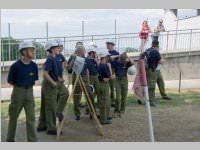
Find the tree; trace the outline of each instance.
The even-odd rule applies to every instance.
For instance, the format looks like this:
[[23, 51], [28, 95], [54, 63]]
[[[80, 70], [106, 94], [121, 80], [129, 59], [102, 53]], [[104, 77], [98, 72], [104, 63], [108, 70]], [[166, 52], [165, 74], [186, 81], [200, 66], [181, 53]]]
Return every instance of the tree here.
[[18, 52], [18, 48], [20, 41], [16, 40], [11, 37], [10, 39], [8, 38], [2, 38], [1, 41], [1, 51], [2, 57], [1, 55], [1, 60], [7, 61], [12, 60], [16, 60], [19, 56]]
[[40, 43], [36, 42], [33, 42], [36, 49], [35, 55], [36, 57], [36, 59], [42, 59], [46, 58], [47, 54], [47, 53], [44, 46]]
[[137, 52], [137, 49], [135, 48], [127, 47], [125, 50], [125, 52], [129, 53], [132, 52]]
[[[20, 42], [22, 42], [22, 41], [15, 39], [11, 37], [12, 38], [2, 38], [1, 41], [1, 61], [11, 61], [16, 60], [20, 58], [20, 55], [18, 50]], [[47, 53], [46, 52], [44, 47], [41, 43], [35, 42], [33, 42], [36, 49], [35, 54], [36, 59], [41, 59], [46, 58]]]

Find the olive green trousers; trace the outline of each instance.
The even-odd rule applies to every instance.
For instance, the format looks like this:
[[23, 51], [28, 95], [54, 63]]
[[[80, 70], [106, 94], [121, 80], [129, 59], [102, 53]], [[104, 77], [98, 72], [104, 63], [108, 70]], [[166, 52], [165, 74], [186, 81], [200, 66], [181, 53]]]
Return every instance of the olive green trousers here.
[[33, 89], [32, 87], [26, 88], [14, 86], [13, 89], [11, 97], [11, 102], [9, 106], [9, 119], [7, 137], [7, 141], [9, 141], [11, 142], [15, 140], [15, 136], [17, 124], [17, 121], [21, 111], [24, 107], [26, 118], [26, 126], [27, 140], [30, 142], [34, 142], [38, 141], [37, 138], [35, 128], [35, 113], [34, 106], [35, 106], [33, 94]]

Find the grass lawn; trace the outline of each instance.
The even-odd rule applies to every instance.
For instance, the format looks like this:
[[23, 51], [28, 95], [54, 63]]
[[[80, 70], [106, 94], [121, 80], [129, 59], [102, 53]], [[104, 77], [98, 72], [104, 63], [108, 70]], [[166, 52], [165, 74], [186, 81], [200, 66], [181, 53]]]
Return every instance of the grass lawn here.
[[[182, 105], [195, 104], [200, 104], [200, 89], [182, 90], [181, 94], [180, 92], [179, 94], [176, 90], [168, 89], [167, 90], [168, 95], [174, 99], [169, 102], [169, 101], [162, 100], [160, 96], [159, 95], [158, 91], [156, 91], [157, 99], [157, 107], [153, 108], [153, 110], [161, 109], [165, 108], [167, 108], [170, 106], [177, 107], [181, 107]], [[136, 101], [136, 97], [131, 93], [130, 92], [127, 98], [127, 106], [131, 106], [136, 107], [138, 106]], [[8, 110], [9, 102], [5, 102], [0, 105], [2, 105], [1, 108], [2, 115], [4, 118], [8, 118]], [[40, 115], [39, 114], [40, 108], [40, 99], [36, 99], [35, 102], [35, 108], [36, 116]], [[20, 116], [20, 119], [25, 119], [24, 111], [23, 111]], [[68, 104], [71, 109], [72, 106], [72, 102], [71, 100]], [[83, 98], [82, 102], [85, 103], [85, 98]]]
[[[200, 130], [199, 126], [200, 122], [200, 89], [182, 90], [180, 94], [176, 91], [171, 89], [167, 89], [167, 93], [173, 100], [170, 101], [162, 100], [159, 95], [158, 91], [156, 92], [157, 98], [157, 106], [152, 108], [152, 113], [154, 124], [155, 132], [155, 136], [157, 141], [200, 141]], [[63, 141], [148, 141], [147, 137], [146, 117], [146, 113], [144, 105], [138, 105], [136, 101], [136, 97], [130, 92], [127, 99], [127, 111], [124, 117], [120, 121], [119, 119], [113, 120], [113, 124], [105, 127], [107, 134], [104, 138], [100, 138], [96, 137], [95, 128], [85, 117], [78, 123], [73, 120], [73, 109], [72, 100], [68, 104], [68, 114], [70, 117], [69, 121], [67, 125], [69, 130], [64, 131], [67, 135], [63, 137]], [[8, 110], [9, 102], [4, 102], [1, 107], [2, 123], [2, 139], [6, 140], [5, 139], [8, 117]], [[20, 129], [25, 129], [25, 117], [24, 112], [22, 112], [19, 119]], [[36, 98], [35, 105], [36, 117], [38, 121], [40, 106], [40, 100]], [[55, 141], [55, 139], [46, 137], [44, 133], [39, 135], [40, 141]], [[76, 132], [85, 127], [86, 129], [89, 128], [94, 129], [94, 133], [90, 132], [84, 133], [86, 131]], [[24, 133], [22, 137], [17, 138], [22, 141], [26, 139]], [[145, 131], [141, 133], [137, 130]], [[71, 138], [66, 137], [70, 135]], [[84, 135], [82, 138], [82, 134]], [[79, 133], [84, 132], [81, 134]], [[84, 137], [87, 136], [87, 138]]]

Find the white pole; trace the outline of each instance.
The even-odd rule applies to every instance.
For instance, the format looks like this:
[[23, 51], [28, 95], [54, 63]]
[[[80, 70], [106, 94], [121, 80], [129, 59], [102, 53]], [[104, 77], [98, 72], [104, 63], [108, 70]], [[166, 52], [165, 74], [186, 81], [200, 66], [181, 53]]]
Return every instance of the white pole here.
[[152, 119], [151, 111], [149, 98], [148, 87], [146, 86], [144, 86], [144, 95], [146, 103], [146, 109], [147, 113], [148, 123], [149, 136], [150, 142], [154, 142], [155, 141], [154, 136], [153, 126]]
[[46, 41], [48, 41], [49, 35], [49, 29], [48, 22], [46, 22]]
[[154, 134], [153, 127], [152, 118], [150, 104], [148, 89], [147, 82], [146, 74], [145, 65], [144, 59], [140, 59], [139, 62], [139, 66], [140, 64], [139, 69], [140, 67], [139, 72], [141, 77], [140, 80], [142, 86], [143, 84], [144, 88], [144, 97], [146, 104], [146, 112], [147, 114], [148, 124], [149, 138], [150, 142], [154, 142], [155, 141], [154, 138]]
[[85, 23], [86, 22], [82, 21], [82, 40], [84, 43], [84, 36], [85, 32], [84, 34], [85, 30]]

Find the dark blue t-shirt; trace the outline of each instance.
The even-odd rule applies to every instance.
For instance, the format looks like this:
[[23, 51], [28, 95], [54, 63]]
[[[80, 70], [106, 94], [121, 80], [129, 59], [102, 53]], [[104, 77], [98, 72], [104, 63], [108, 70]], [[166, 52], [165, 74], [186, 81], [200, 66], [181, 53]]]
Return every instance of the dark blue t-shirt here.
[[100, 81], [103, 81], [104, 78], [110, 78], [110, 72], [107, 64], [99, 64], [98, 66], [98, 70], [99, 76], [98, 76]]
[[38, 80], [38, 69], [37, 64], [32, 61], [31, 60], [29, 64], [25, 64], [21, 61], [23, 60], [19, 60], [17, 61], [13, 64], [11, 66], [10, 71], [9, 69], [8, 79], [7, 79], [9, 83], [13, 83], [11, 84], [22, 87], [29, 87], [34, 85], [36, 80]]
[[110, 55], [119, 55], [119, 52], [115, 50], [109, 50], [108, 53], [109, 51]]
[[90, 58], [86, 58], [87, 65], [89, 72], [91, 76], [94, 76], [98, 74], [97, 69], [97, 63], [94, 59]]
[[56, 57], [54, 57], [50, 55], [48, 55], [46, 60], [43, 66], [43, 68], [46, 72], [47, 70], [50, 76], [54, 81], [58, 81], [58, 64], [56, 60]]
[[145, 51], [148, 53], [148, 57], [147, 62], [149, 67], [154, 70], [156, 69], [161, 58], [160, 53], [154, 48], [150, 48]]
[[126, 77], [127, 75], [127, 71], [130, 66], [132, 66], [132, 63], [129, 61], [125, 63], [122, 63], [118, 60], [113, 63], [115, 64], [114, 67], [115, 65], [114, 69], [116, 77]]
[[58, 54], [57, 56], [56, 54], [56, 58], [58, 65], [58, 74], [61, 78], [63, 74], [63, 61], [64, 63], [66, 59], [65, 58], [62, 54]]
[[[107, 51], [109, 52], [111, 56], [116, 55], [120, 55], [118, 51], [114, 50], [110, 50], [112, 51]], [[115, 63], [113, 63], [119, 59], [117, 58], [113, 59], [115, 60], [110, 60], [111, 66], [113, 69], [115, 67]]]

